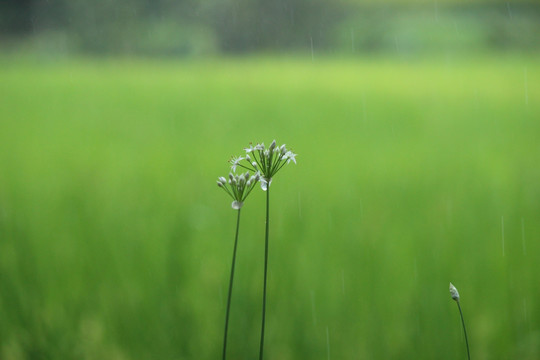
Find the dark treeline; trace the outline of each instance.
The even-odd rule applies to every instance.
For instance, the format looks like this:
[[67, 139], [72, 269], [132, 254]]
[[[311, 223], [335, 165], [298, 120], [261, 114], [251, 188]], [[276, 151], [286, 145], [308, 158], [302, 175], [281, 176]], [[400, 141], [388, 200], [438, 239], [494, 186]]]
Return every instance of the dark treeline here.
[[493, 4], [475, 3], [428, 3], [394, 4], [309, 0], [202, 0], [5, 0], [0, 3], [0, 44], [36, 43], [43, 49], [58, 49], [96, 53], [113, 53], [171, 55], [192, 55], [215, 52], [238, 53], [257, 51], [306, 51], [313, 45], [318, 51], [335, 52], [369, 52], [399, 50], [404, 52], [437, 51], [442, 47], [453, 51], [488, 48], [535, 50], [540, 47], [540, 5], [526, 3], [512, 4], [504, 2]]

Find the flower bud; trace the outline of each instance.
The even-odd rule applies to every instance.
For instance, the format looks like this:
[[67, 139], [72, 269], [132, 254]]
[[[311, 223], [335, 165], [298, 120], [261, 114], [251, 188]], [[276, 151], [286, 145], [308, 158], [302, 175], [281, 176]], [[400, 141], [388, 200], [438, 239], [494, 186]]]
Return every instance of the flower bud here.
[[449, 290], [452, 298], [454, 300], [457, 302], [459, 302], [459, 298], [460, 299], [458, 291], [454, 285], [450, 282]]

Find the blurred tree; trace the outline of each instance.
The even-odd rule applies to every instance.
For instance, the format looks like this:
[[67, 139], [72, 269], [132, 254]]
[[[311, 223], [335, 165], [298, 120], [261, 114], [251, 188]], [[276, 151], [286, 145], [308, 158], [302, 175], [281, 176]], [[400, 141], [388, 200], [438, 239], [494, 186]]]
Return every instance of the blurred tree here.
[[234, 52], [240, 51], [288, 49], [300, 47], [309, 47], [311, 42], [310, 38], [315, 39], [318, 46], [325, 46], [327, 37], [328, 31], [340, 18], [340, 14], [344, 12], [339, 2], [331, 2], [319, 0], [278, 0], [274, 1], [254, 0], [237, 0], [219, 1], [214, 0], [205, 2], [202, 6], [201, 11], [219, 36], [221, 50]]
[[309, 0], [120, 0], [4, 0], [0, 2], [0, 42], [5, 43], [12, 39], [18, 41], [27, 38], [34, 40], [31, 46], [52, 51], [81, 51], [97, 53], [111, 53], [186, 56], [220, 51], [233, 53], [274, 51], [308, 51], [312, 44], [316, 51], [367, 52], [396, 51], [405, 52], [438, 51], [442, 48], [452, 51], [472, 49], [539, 49], [540, 5], [532, 3], [490, 3], [476, 0], [465, 3], [461, 0], [437, 2], [437, 6], [426, 6], [426, 0], [399, 0], [378, 2], [371, 0], [341, 0], [335, 1]]
[[23, 34], [32, 31], [32, 20], [31, 16], [34, 0], [4, 0], [0, 2], [0, 30], [3, 35], [10, 34]]

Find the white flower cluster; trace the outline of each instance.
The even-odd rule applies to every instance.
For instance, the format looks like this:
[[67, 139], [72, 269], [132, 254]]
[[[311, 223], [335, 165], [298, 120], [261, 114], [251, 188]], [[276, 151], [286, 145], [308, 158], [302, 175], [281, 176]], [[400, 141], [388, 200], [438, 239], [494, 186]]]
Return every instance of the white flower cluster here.
[[228, 181], [223, 177], [219, 177], [217, 181], [217, 185], [225, 190], [225, 191], [233, 200], [231, 205], [233, 209], [237, 210], [241, 209], [245, 200], [249, 194], [253, 189], [258, 181], [260, 180], [260, 176], [258, 172], [250, 176], [249, 172], [242, 174], [237, 174], [229, 173], [229, 177]]
[[246, 155], [242, 157], [235, 157], [230, 160], [231, 168], [234, 172], [238, 166], [248, 170], [261, 173], [260, 180], [262, 189], [266, 191], [271, 182], [274, 175], [284, 166], [292, 161], [296, 164], [296, 154], [286, 148], [285, 144], [277, 147], [275, 139], [268, 148], [265, 148], [264, 143], [258, 144], [254, 146], [252, 144], [247, 148], [245, 148]]

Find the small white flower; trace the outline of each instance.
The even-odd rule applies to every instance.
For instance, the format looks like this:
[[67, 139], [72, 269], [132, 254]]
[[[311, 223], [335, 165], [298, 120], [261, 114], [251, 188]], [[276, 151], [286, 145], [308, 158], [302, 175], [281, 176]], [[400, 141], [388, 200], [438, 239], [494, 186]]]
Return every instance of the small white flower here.
[[254, 151], [255, 150], [261, 151], [265, 149], [264, 143], [260, 144], [258, 144], [254, 147]]
[[457, 288], [450, 282], [449, 290], [451, 295], [452, 299], [458, 302], [460, 298], [459, 295]]
[[287, 160], [287, 164], [291, 162], [289, 161], [293, 161], [296, 165], [296, 159], [294, 158], [298, 155], [291, 152], [292, 151], [287, 151], [283, 158]]
[[236, 169], [239, 164], [245, 158], [241, 157], [234, 157], [230, 160], [231, 166], [231, 168], [233, 172], [237, 170]]

